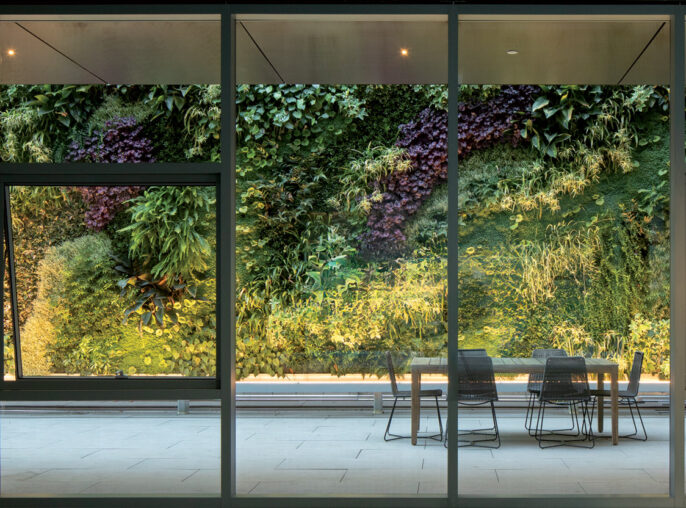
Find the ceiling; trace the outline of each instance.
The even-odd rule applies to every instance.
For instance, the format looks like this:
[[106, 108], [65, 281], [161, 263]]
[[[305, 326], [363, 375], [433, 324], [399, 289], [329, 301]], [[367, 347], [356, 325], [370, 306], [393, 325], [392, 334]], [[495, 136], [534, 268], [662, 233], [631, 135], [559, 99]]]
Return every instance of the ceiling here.
[[[0, 21], [0, 82], [29, 84], [94, 83], [144, 84], [220, 83], [220, 20], [207, 18], [175, 20], [172, 16], [165, 19], [107, 19], [90, 17], [86, 19], [50, 20], [22, 19]], [[14, 49], [16, 54], [12, 57], [7, 54], [8, 49]]]
[[[125, 83], [129, 84], [214, 83], [220, 82], [220, 20], [216, 15], [171, 16], [47, 16], [0, 17], [0, 83]], [[447, 83], [447, 18], [439, 15], [389, 16], [242, 15], [237, 18], [236, 45], [236, 70], [238, 83]], [[569, 83], [618, 84], [666, 84], [669, 80], [669, 22], [661, 17], [520, 16], [462, 16], [458, 28], [459, 45], [458, 64], [460, 82], [470, 84]], [[14, 57], [7, 54], [9, 49], [15, 49]]]

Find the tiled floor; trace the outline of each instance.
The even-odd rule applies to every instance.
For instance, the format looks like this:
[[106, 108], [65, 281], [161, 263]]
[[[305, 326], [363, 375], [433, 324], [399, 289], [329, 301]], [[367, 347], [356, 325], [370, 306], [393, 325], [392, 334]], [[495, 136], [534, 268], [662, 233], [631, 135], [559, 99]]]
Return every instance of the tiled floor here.
[[[220, 422], [217, 414], [175, 416], [171, 413], [134, 412], [119, 414], [51, 413], [45, 414], [0, 413], [0, 492], [4, 495], [218, 495], [220, 488]], [[237, 488], [240, 495], [444, 495], [446, 491], [446, 450], [441, 443], [422, 439], [415, 448], [406, 440], [383, 442], [383, 436], [387, 415], [371, 416], [369, 411], [290, 411], [242, 410], [237, 421]], [[541, 451], [523, 429], [523, 411], [502, 409], [498, 413], [503, 443], [499, 450], [460, 449], [459, 484], [461, 494], [514, 496], [576, 494], [667, 494], [668, 484], [668, 420], [663, 413], [646, 411], [646, 424], [650, 438], [648, 442], [622, 441], [614, 448], [607, 439], [599, 439], [594, 449], [555, 448]], [[461, 412], [460, 426], [487, 426], [489, 419], [480, 420], [480, 413]], [[409, 432], [409, 417], [403, 411], [393, 420], [396, 432]], [[428, 411], [423, 415], [422, 430], [429, 431], [436, 427], [435, 417]], [[622, 426], [631, 423], [623, 417]]]

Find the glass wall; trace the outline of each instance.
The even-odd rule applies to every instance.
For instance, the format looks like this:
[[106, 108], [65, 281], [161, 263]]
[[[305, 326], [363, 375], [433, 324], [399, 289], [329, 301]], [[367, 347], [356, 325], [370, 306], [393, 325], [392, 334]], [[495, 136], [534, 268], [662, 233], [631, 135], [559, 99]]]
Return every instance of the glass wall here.
[[[508, 497], [542, 495], [668, 494], [669, 392], [670, 362], [670, 159], [668, 66], [669, 26], [665, 19], [529, 18], [466, 17], [460, 21], [460, 64], [463, 83], [490, 83], [461, 86], [459, 193], [459, 348], [471, 350], [482, 348], [491, 356], [495, 382], [483, 382], [487, 395], [471, 397], [467, 386], [459, 410], [459, 488], [460, 494]], [[612, 382], [615, 371], [619, 378], [618, 414], [612, 406]], [[554, 50], [575, 40], [575, 51], [562, 57]]]
[[[447, 110], [446, 64], [447, 18], [439, 17], [354, 16], [340, 20], [334, 16], [247, 18], [238, 22], [237, 153], [237, 391], [247, 399], [268, 391], [273, 399], [261, 408], [239, 409], [237, 420], [237, 493], [251, 495], [325, 495], [446, 496], [446, 450], [443, 444], [445, 376], [438, 375], [424, 379], [437, 391], [425, 398], [418, 446], [412, 446], [409, 407], [409, 367], [414, 358], [447, 356]], [[403, 397], [391, 395], [390, 361]], [[257, 55], [271, 64], [267, 70], [246, 59]]]
[[[0, 401], [0, 499], [26, 497], [42, 507], [57, 497], [165, 497], [166, 504], [269, 504], [271, 497], [435, 498], [428, 504], [459, 504], [470, 496], [504, 507], [510, 498], [540, 498], [531, 505], [550, 503], [556, 498], [582, 495], [589, 506], [603, 506], [609, 497], [630, 496], [636, 504], [671, 504], [669, 478], [683, 458], [680, 423], [684, 408], [669, 407], [670, 383], [683, 384], [682, 366], [669, 360], [680, 348], [677, 310], [685, 299], [669, 280], [679, 280], [680, 232], [686, 220], [672, 191], [683, 186], [670, 151], [670, 79], [670, 15], [621, 15], [622, 6], [592, 17], [573, 5], [559, 8], [581, 14], [539, 15], [459, 14], [516, 10], [517, 6], [426, 6], [439, 14], [364, 14], [262, 14], [234, 4], [227, 24], [216, 14], [0, 16], [0, 185], [4, 197], [3, 360]], [[448, 11], [459, 58], [449, 79], [457, 104], [457, 151], [450, 154], [459, 174], [448, 190]], [[231, 87], [237, 145], [221, 129], [221, 82]], [[448, 422], [448, 370], [457, 389], [457, 421]], [[235, 62], [220, 54], [221, 38], [235, 36]], [[448, 366], [448, 343], [460, 350]], [[457, 464], [447, 457], [457, 448]]]
[[[161, 497], [218, 498], [221, 494], [221, 439], [219, 389], [188, 389], [217, 386], [217, 312], [218, 290], [217, 194], [220, 166], [220, 155], [220, 15], [162, 15], [0, 15], [0, 184], [2, 188], [4, 245], [3, 356], [4, 376], [0, 407], [0, 498], [26, 498], [31, 505], [57, 497]], [[8, 391], [34, 387], [30, 395], [10, 396]]]

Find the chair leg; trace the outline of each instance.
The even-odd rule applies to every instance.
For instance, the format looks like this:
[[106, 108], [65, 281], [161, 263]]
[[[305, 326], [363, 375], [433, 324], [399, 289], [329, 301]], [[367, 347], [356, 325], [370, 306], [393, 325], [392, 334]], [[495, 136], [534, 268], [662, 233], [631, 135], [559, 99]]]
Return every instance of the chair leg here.
[[495, 409], [494, 403], [495, 402], [491, 401], [491, 408], [493, 423], [495, 430], [495, 436], [497, 440], [497, 446], [495, 446], [495, 448], [499, 448], [501, 446], [501, 442], [500, 438], [499, 431]]
[[525, 418], [525, 429], [530, 431], [531, 427], [531, 422], [533, 415], [534, 393], [530, 393], [529, 396]]
[[[391, 412], [388, 421], [384, 435], [384, 441], [391, 441], [401, 439], [408, 439], [412, 436], [406, 436], [394, 434], [390, 432], [391, 425], [394, 414], [399, 397], [395, 397]], [[438, 399], [436, 395], [436, 406], [439, 423], [439, 434], [436, 434], [428, 436], [417, 436], [419, 437], [439, 441], [443, 441], [443, 428]]]
[[395, 397], [394, 402], [384, 435], [384, 441], [390, 441], [400, 439], [408, 437], [409, 436], [401, 436], [390, 433], [390, 429], [396, 406], [399, 397]]
[[[618, 436], [621, 438], [631, 439], [643, 441], [647, 441], [647, 435], [641, 413], [636, 400], [635, 397], [624, 397], [623, 400], [626, 400], [627, 404], [628, 405], [634, 428], [634, 432], [630, 434], [622, 435]], [[639, 418], [643, 433], [643, 437], [638, 437], [638, 428], [636, 424], [634, 412], [632, 406], [632, 401], [633, 403]], [[593, 417], [595, 408], [595, 397], [593, 401], [591, 413], [591, 422], [593, 421]], [[610, 437], [608, 436], [601, 436], [604, 437]]]
[[[628, 404], [634, 428], [634, 432], [631, 434], [621, 436], [619, 437], [625, 438], [643, 441], [647, 441], [647, 435], [640, 411], [635, 397], [627, 397], [626, 399]], [[639, 418], [643, 433], [643, 437], [638, 437], [638, 429], [636, 423], [635, 416], [632, 407], [632, 401], [634, 405]]]
[[[439, 441], [443, 441], [443, 428], [440, 410], [439, 405], [438, 396], [435, 397], [437, 414], [439, 426], [439, 435], [438, 439]], [[435, 436], [433, 436], [432, 439], [435, 439]]]
[[[591, 427], [592, 423], [588, 419], [591, 414], [588, 407], [588, 401], [570, 401], [568, 404], [570, 412], [572, 416], [573, 428], [576, 428], [576, 434], [562, 434], [552, 430], [545, 430], [544, 425], [546, 402], [541, 400], [539, 408], [534, 436], [538, 443], [539, 447], [543, 449], [552, 447], [565, 446], [572, 446], [590, 448], [594, 447], [595, 442]], [[581, 405], [582, 420], [582, 424], [579, 425], [577, 405]], [[590, 446], [578, 444], [589, 440]], [[560, 439], [553, 439], [552, 436], [558, 436]]]
[[[535, 435], [535, 428], [532, 427], [533, 421], [533, 415], [535, 411], [536, 399], [535, 394], [532, 394], [530, 398], [530, 411], [528, 406], [527, 409], [527, 414], [529, 417], [529, 421], [527, 426], [525, 422], [525, 426], [529, 432], [529, 436], [534, 437]], [[560, 432], [572, 431], [576, 428], [575, 425], [574, 415], [572, 411], [570, 413], [571, 427], [567, 428], [555, 429], [551, 429], [549, 432], [555, 433]]]
[[[501, 443], [494, 402], [489, 400], [491, 408], [492, 421], [493, 425], [489, 428], [466, 430], [467, 431], [458, 432], [458, 447], [476, 447], [492, 449], [496, 449], [500, 447]], [[485, 438], [475, 439], [464, 439], [468, 436], [486, 436]], [[447, 447], [447, 438], [446, 436], [445, 446]], [[495, 445], [483, 443], [492, 443], [495, 442]]]

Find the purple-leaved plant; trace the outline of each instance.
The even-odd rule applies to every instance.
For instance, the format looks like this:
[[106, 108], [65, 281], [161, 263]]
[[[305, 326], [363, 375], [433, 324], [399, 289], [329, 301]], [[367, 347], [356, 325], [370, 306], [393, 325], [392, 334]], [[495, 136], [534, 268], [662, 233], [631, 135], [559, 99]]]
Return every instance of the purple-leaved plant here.
[[[153, 152], [153, 146], [151, 140], [144, 136], [142, 126], [137, 124], [135, 118], [129, 117], [112, 119], [105, 123], [104, 131], [96, 131], [93, 136], [84, 139], [82, 144], [72, 142], [66, 160], [72, 162], [121, 163], [152, 163], [156, 162]], [[124, 208], [124, 202], [138, 195], [145, 188], [141, 186], [91, 186], [89, 187], [75, 187], [89, 207], [85, 214], [85, 223], [87, 227], [97, 231], [101, 230], [113, 219], [117, 212]]]
[[[419, 210], [422, 204], [430, 195], [435, 186], [447, 180], [447, 130], [448, 118], [446, 112], [428, 108], [421, 112], [415, 120], [400, 126], [400, 135], [396, 145], [405, 149], [412, 164], [409, 171], [391, 173], [375, 184], [375, 191], [381, 192], [381, 199], [373, 200], [367, 221], [368, 231], [361, 236], [363, 250], [380, 255], [393, 255], [401, 253], [406, 241], [403, 230], [407, 220]], [[498, 95], [485, 102], [463, 102], [458, 104], [458, 157], [463, 158], [474, 150], [487, 148], [499, 143], [509, 142], [516, 146], [521, 139], [520, 126], [528, 117], [539, 87], [527, 86], [504, 86]]]

